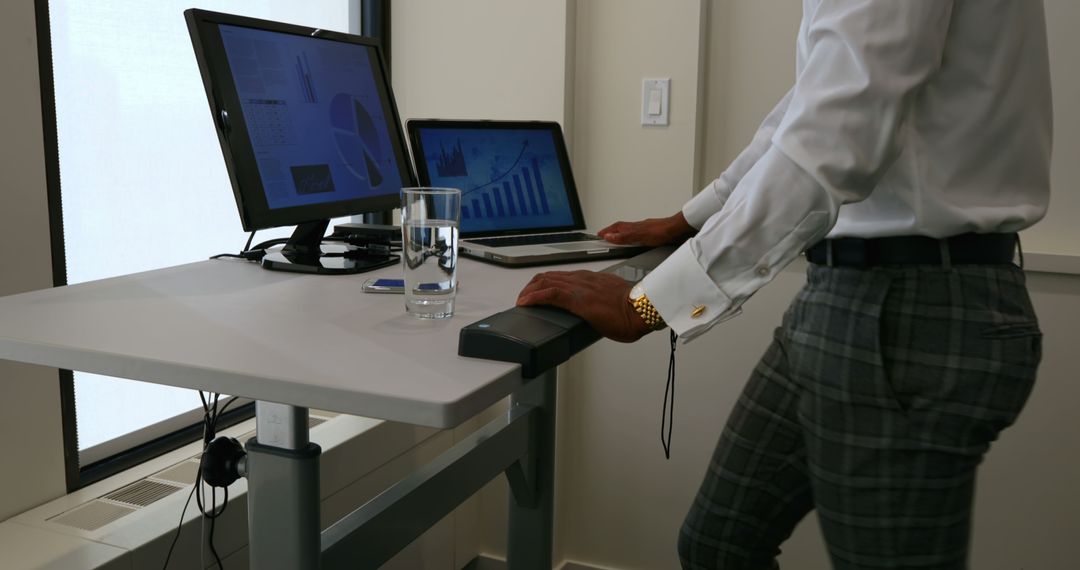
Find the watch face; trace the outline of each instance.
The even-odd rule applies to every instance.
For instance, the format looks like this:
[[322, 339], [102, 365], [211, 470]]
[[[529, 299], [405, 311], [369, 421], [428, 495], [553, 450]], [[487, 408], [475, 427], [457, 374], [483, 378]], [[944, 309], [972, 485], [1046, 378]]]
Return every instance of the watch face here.
[[641, 284], [639, 283], [633, 286], [629, 294], [630, 299], [635, 300], [643, 296], [645, 292]]

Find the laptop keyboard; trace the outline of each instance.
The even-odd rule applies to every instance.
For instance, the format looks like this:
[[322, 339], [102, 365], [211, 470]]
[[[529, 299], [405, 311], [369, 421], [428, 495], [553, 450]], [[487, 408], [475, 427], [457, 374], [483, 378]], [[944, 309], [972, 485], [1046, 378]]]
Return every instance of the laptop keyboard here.
[[503, 247], [559, 243], [589, 241], [600, 240], [598, 236], [582, 232], [568, 232], [566, 233], [542, 234], [469, 239], [468, 242], [491, 247]]

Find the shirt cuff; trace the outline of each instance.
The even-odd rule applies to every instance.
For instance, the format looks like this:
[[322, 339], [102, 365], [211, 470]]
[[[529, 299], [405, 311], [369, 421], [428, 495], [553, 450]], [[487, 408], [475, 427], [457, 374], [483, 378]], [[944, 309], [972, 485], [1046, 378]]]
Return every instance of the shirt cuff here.
[[682, 245], [670, 256], [643, 279], [641, 284], [649, 300], [670, 327], [686, 342], [709, 330], [715, 325], [741, 314], [741, 308], [733, 306], [732, 301], [711, 279], [704, 268], [699, 264], [693, 248], [693, 239]]
[[720, 182], [719, 178], [704, 188], [687, 202], [683, 205], [682, 212], [688, 223], [696, 229], [700, 230], [708, 219], [714, 214], [723, 208], [724, 203], [718, 196], [719, 194], [716, 187]]

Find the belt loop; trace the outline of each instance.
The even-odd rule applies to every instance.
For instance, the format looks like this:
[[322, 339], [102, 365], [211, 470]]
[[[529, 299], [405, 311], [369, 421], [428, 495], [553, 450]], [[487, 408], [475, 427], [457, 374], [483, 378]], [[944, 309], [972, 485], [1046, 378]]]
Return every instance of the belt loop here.
[[833, 240], [826, 239], [824, 242], [826, 253], [826, 265], [831, 268], [834, 267]]
[[951, 270], [952, 268], [951, 255], [948, 238], [938, 240], [940, 255], [941, 267], [946, 270]]

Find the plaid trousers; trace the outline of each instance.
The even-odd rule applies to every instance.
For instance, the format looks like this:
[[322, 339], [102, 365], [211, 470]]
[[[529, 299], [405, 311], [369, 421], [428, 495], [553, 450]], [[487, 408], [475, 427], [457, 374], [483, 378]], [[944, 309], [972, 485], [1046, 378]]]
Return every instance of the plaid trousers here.
[[816, 510], [835, 569], [966, 569], [976, 468], [997, 434], [1015, 420], [1030, 393], [1041, 356], [1041, 335], [1020, 268], [1011, 265], [880, 267], [861, 270], [810, 265], [807, 282], [794, 301], [738, 401], [721, 436], [709, 468], [679, 535], [679, 555], [685, 569], [775, 569], [779, 546], [812, 508]]

